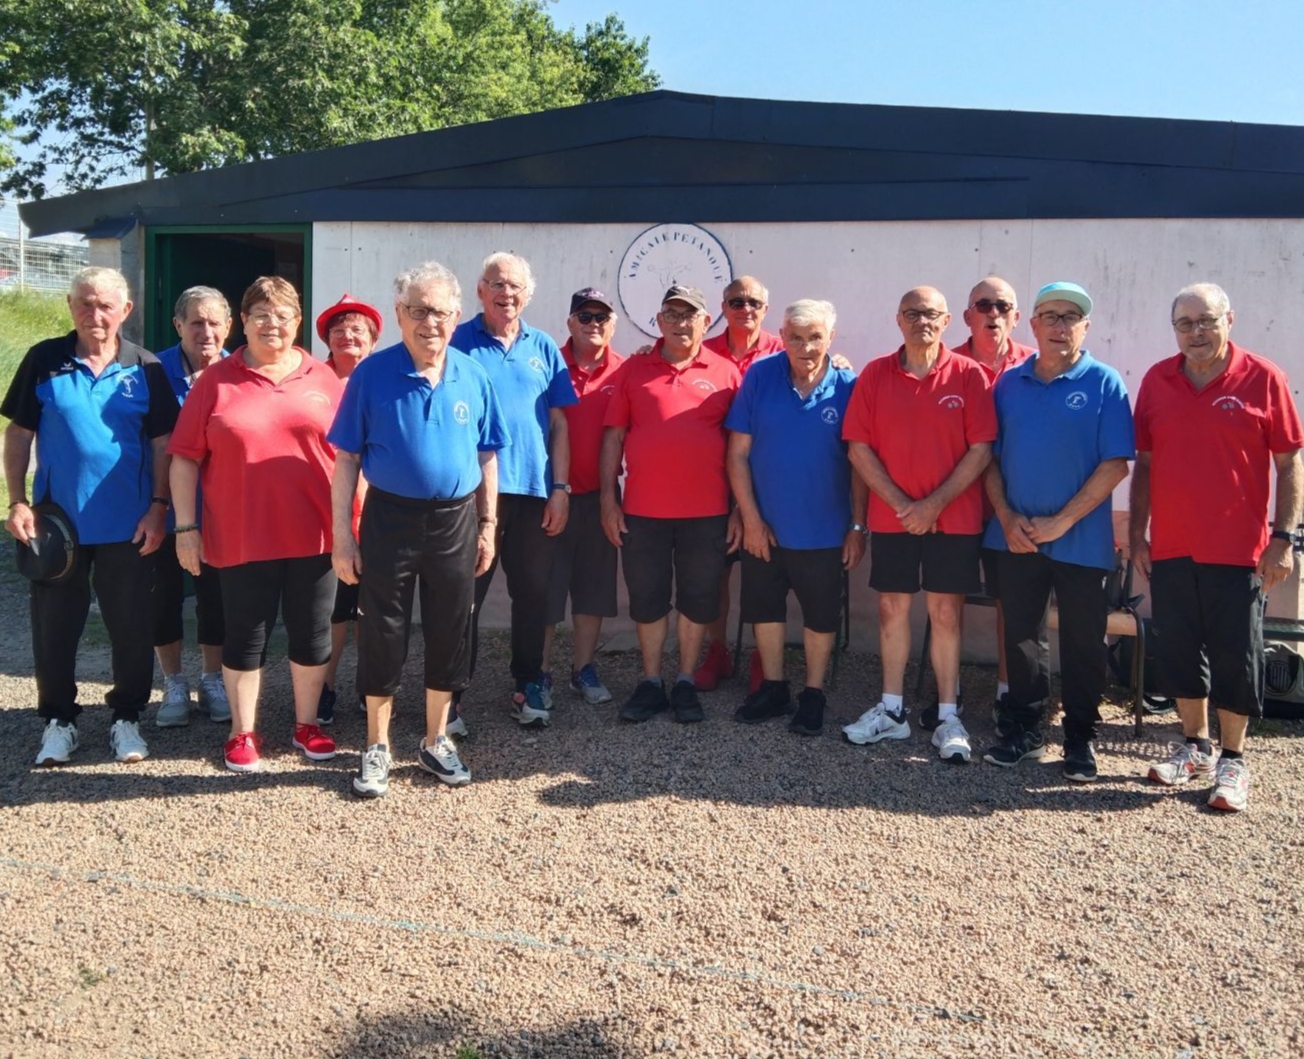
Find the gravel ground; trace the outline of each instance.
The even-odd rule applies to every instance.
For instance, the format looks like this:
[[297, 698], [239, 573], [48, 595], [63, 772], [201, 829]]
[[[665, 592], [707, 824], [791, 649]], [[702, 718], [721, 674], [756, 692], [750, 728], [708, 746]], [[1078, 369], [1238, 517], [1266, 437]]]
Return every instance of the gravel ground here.
[[[221, 768], [222, 728], [202, 720], [165, 732], [146, 726], [152, 757], [135, 767], [109, 761], [105, 708], [82, 715], [82, 748], [69, 768], [38, 771], [25, 607], [13, 575], [0, 575], [0, 601], [9, 617], [0, 640], [0, 901], [5, 1002], [0, 1005], [0, 1056], [50, 1056], [615, 1057], [670, 1055], [749, 1057], [1014, 1056], [1299, 1057], [1304, 1051], [1302, 726], [1268, 721], [1255, 732], [1251, 810], [1233, 818], [1204, 809], [1205, 790], [1162, 792], [1139, 778], [1178, 730], [1173, 719], [1151, 718], [1137, 740], [1120, 705], [1109, 708], [1100, 744], [1102, 781], [1083, 789], [1060, 779], [1058, 755], [1014, 770], [941, 764], [924, 736], [863, 749], [840, 741], [837, 725], [855, 718], [878, 689], [877, 662], [856, 652], [844, 663], [823, 738], [800, 740], [777, 723], [749, 728], [732, 722], [738, 686], [706, 696], [707, 723], [681, 728], [665, 716], [633, 728], [562, 693], [556, 722], [546, 732], [522, 731], [508, 717], [504, 640], [490, 636], [468, 710], [463, 756], [476, 782], [452, 791], [415, 769], [420, 663], [413, 661], [396, 724], [397, 768], [388, 798], [361, 804], [347, 793], [365, 730], [361, 716], [342, 708], [334, 732], [343, 752], [332, 762], [309, 764], [291, 749], [288, 674], [283, 663], [269, 669], [263, 720], [274, 767], [263, 775], [237, 776]], [[82, 664], [82, 702], [102, 700], [108, 668], [103, 631], [92, 626]], [[626, 652], [604, 656], [601, 670], [617, 694], [631, 688], [638, 662]], [[990, 698], [991, 670], [965, 669], [966, 700]], [[985, 708], [966, 718], [979, 746], [992, 737]]]

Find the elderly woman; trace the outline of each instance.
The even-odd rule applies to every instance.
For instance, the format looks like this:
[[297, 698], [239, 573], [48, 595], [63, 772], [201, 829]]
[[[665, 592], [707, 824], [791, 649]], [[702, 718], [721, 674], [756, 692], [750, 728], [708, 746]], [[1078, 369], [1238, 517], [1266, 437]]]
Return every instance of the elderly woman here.
[[[203, 373], [184, 405], [169, 446], [178, 560], [194, 575], [207, 563], [219, 570], [226, 622], [222, 659], [224, 680], [231, 707], [231, 735], [225, 746], [225, 765], [234, 772], [260, 769], [261, 740], [253, 729], [268, 638], [280, 609], [286, 626], [295, 711], [293, 744], [311, 760], [327, 760], [335, 755], [335, 744], [316, 724], [316, 708], [330, 654], [329, 628], [335, 588], [330, 555], [332, 546], [330, 485], [335, 451], [325, 440], [343, 389], [333, 370], [293, 343], [302, 319], [299, 298], [293, 287], [280, 277], [261, 277], [246, 290], [240, 306], [248, 344]], [[202, 535], [196, 517], [196, 485], [203, 482]]]
[[[322, 312], [316, 320], [317, 334], [329, 349], [327, 363], [341, 380], [347, 380], [361, 361], [373, 351], [383, 327], [382, 316], [376, 308], [345, 294], [339, 301]], [[339, 663], [347, 640], [349, 627], [358, 617], [358, 585], [338, 580], [333, 612], [331, 616], [331, 652], [317, 708], [318, 725], [332, 725], [337, 700], [336, 677]], [[365, 480], [360, 477], [352, 531], [356, 539], [362, 499], [365, 495]], [[365, 702], [360, 702], [361, 709], [365, 712]]]
[[[185, 289], [175, 303], [173, 324], [181, 341], [157, 354], [177, 402], [181, 406], [203, 371], [229, 355], [223, 346], [232, 324], [230, 306], [221, 291], [204, 285]], [[191, 709], [190, 686], [182, 665], [184, 584], [182, 567], [177, 562], [173, 534], [168, 534], [159, 550], [154, 594], [154, 647], [164, 679], [164, 695], [154, 721], [159, 728], [188, 725]], [[224, 621], [218, 572], [206, 563], [195, 580], [197, 638], [202, 658], [202, 672], [199, 687], [199, 704], [214, 722], [229, 722], [230, 711], [221, 672], [221, 654], [224, 637]], [[169, 513], [170, 524], [176, 519]]]

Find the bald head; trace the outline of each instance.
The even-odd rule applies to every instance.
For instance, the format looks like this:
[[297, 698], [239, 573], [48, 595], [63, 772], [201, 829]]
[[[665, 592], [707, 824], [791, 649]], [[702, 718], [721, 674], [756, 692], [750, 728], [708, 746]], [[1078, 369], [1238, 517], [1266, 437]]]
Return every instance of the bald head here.
[[908, 291], [903, 295], [899, 304], [899, 310], [904, 311], [911, 308], [929, 308], [938, 309], [943, 312], [947, 312], [947, 304], [944, 295], [936, 288], [929, 286], [918, 286]]
[[970, 293], [967, 307], [963, 313], [963, 320], [970, 330], [972, 338], [972, 351], [978, 361], [992, 366], [998, 358], [1009, 351], [1013, 329], [1022, 317], [1017, 307], [1017, 297], [1012, 286], [1001, 277], [989, 276], [977, 283]]
[[941, 338], [951, 320], [944, 295], [932, 286], [919, 286], [907, 291], [900, 300], [897, 321], [908, 353], [933, 357], [941, 343]]

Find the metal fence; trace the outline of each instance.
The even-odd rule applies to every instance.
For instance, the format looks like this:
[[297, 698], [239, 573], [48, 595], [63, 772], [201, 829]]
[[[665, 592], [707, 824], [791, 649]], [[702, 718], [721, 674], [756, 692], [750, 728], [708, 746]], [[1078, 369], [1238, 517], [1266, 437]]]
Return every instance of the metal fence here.
[[59, 236], [37, 239], [29, 238], [14, 203], [4, 200], [0, 205], [0, 290], [25, 289], [62, 292], [67, 290], [72, 276], [88, 263], [88, 248], [76, 236]]

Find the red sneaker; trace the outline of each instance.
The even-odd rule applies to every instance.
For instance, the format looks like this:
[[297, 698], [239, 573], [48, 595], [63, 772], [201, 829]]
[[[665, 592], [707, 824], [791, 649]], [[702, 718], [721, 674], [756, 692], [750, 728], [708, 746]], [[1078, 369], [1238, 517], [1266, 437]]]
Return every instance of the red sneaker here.
[[292, 742], [294, 747], [302, 751], [309, 760], [320, 761], [332, 759], [336, 754], [336, 744], [319, 726], [312, 724], [296, 724]]
[[262, 743], [261, 737], [254, 732], [244, 732], [234, 736], [225, 743], [224, 752], [225, 765], [230, 770], [238, 772], [254, 772], [261, 770], [262, 764], [260, 755]]
[[694, 686], [700, 691], [710, 691], [716, 688], [720, 680], [732, 678], [733, 674], [732, 660], [725, 644], [713, 641], [708, 644], [705, 656], [694, 675]]
[[759, 690], [764, 678], [763, 666], [758, 650], [753, 649], [750, 656], [749, 667], [749, 695], [754, 694]]

